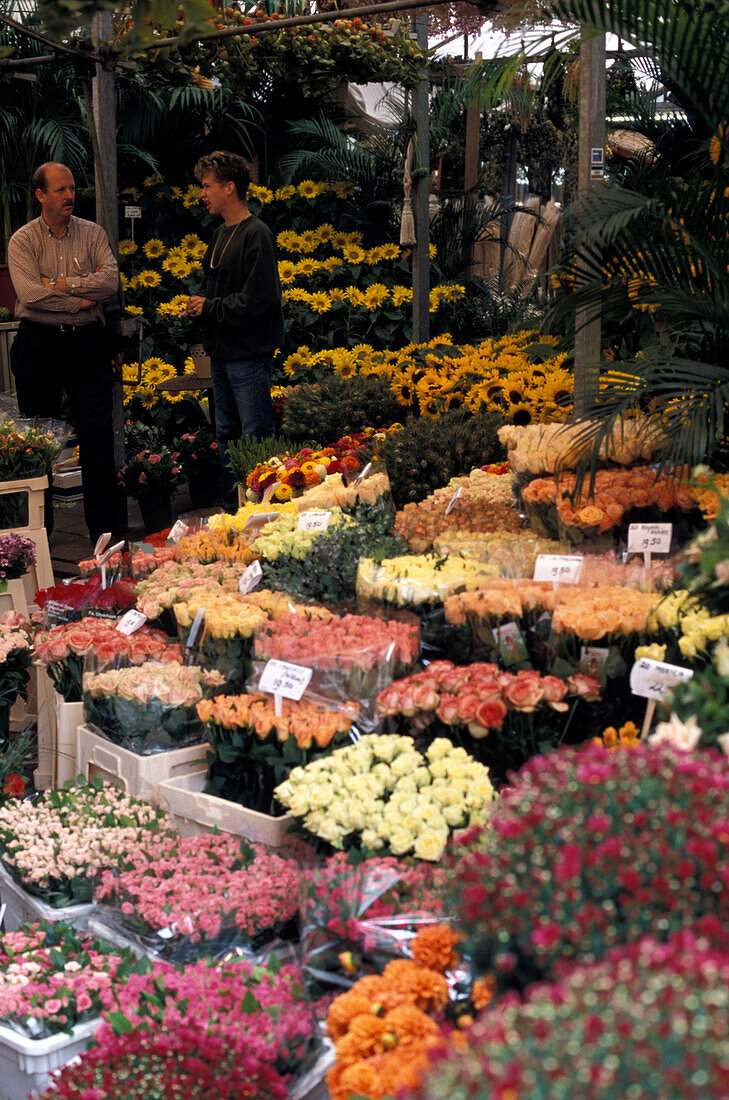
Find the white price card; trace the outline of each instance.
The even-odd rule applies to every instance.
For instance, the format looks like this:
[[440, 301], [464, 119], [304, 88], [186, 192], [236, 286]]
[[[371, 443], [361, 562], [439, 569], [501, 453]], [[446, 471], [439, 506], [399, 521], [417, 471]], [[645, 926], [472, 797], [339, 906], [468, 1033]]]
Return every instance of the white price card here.
[[266, 512], [256, 513], [248, 517], [243, 527], [243, 531], [253, 531], [257, 533], [266, 525], [273, 522], [279, 518], [279, 511], [270, 511]]
[[262, 577], [262, 569], [259, 561], [257, 560], [246, 568], [239, 581], [239, 591], [243, 597], [253, 590], [259, 583]]
[[300, 513], [297, 526], [299, 530], [310, 531], [322, 531], [327, 529], [330, 523], [333, 514], [329, 511], [319, 510], [311, 510]]
[[630, 686], [633, 694], [647, 699], [658, 701], [664, 701], [669, 691], [678, 684], [690, 680], [693, 676], [693, 670], [646, 658], [640, 658], [633, 666], [630, 676]]
[[120, 540], [120, 541], [109, 547], [101, 556], [98, 561], [99, 565], [104, 566], [111, 556], [122, 549], [124, 545], [124, 540]]
[[141, 206], [129, 205], [125, 205], [124, 210], [124, 216], [125, 218], [134, 220], [142, 217], [142, 210]]
[[116, 626], [116, 630], [125, 635], [130, 635], [142, 627], [147, 621], [147, 617], [142, 613], [135, 609], [130, 609], [120, 620]]
[[168, 536], [168, 540], [176, 544], [189, 532], [189, 526], [180, 519], [178, 519], [171, 529]]
[[628, 526], [628, 553], [668, 554], [670, 550], [672, 534], [672, 523], [635, 523]]
[[301, 699], [311, 679], [313, 670], [307, 667], [274, 659], [269, 659], [264, 668], [258, 686], [258, 690], [281, 696], [296, 701]]
[[454, 508], [456, 504], [460, 498], [462, 494], [463, 488], [459, 487], [453, 494], [448, 503], [445, 510], [445, 515], [448, 516]]
[[582, 556], [576, 555], [553, 555], [539, 554], [536, 560], [533, 579], [537, 581], [548, 581], [569, 584], [576, 584], [580, 576], [583, 560]]
[[186, 646], [186, 648], [191, 649], [194, 645], [196, 640], [205, 616], [205, 609], [201, 608], [195, 613], [188, 635]]

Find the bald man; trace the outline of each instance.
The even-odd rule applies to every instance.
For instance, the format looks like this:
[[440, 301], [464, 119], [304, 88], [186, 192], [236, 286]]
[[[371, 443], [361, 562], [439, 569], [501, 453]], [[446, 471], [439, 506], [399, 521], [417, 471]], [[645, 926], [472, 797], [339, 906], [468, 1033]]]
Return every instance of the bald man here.
[[51, 161], [37, 168], [31, 184], [41, 215], [14, 233], [8, 245], [8, 263], [17, 298], [16, 314], [21, 322], [10, 352], [20, 411], [27, 416], [61, 418], [63, 394], [67, 396], [69, 413], [79, 441], [86, 523], [93, 543], [103, 531], [118, 532], [119, 515], [119, 491], [114, 462], [112, 416], [113, 356], [105, 330], [102, 303], [117, 293], [118, 268], [104, 230], [95, 223], [74, 216], [75, 184], [73, 175], [65, 165]]

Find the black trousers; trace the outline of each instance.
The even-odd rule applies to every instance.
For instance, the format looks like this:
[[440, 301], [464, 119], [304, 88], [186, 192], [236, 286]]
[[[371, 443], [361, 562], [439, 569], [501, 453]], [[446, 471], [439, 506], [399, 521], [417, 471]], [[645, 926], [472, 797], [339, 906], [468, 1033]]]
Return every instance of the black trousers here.
[[22, 319], [10, 352], [19, 408], [23, 415], [31, 417], [61, 418], [62, 394], [67, 394], [72, 422], [78, 439], [82, 474], [85, 518], [93, 542], [104, 531], [117, 532], [119, 528], [120, 494], [114, 459], [112, 408], [113, 369], [107, 335], [102, 324], [72, 330], [53, 325], [44, 325]]

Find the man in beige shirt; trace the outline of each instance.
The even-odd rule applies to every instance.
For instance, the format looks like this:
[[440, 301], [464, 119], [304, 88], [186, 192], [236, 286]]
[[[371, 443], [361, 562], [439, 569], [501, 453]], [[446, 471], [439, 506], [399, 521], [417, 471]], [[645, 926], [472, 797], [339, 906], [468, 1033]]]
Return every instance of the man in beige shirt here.
[[40, 216], [15, 232], [8, 245], [9, 272], [18, 298], [16, 313], [21, 322], [10, 353], [20, 411], [26, 416], [61, 417], [63, 394], [67, 396], [69, 413], [79, 441], [86, 523], [93, 543], [103, 531], [119, 531], [119, 491], [114, 462], [112, 416], [113, 356], [105, 329], [102, 304], [118, 291], [118, 267], [105, 232], [99, 225], [73, 216], [75, 185], [71, 172], [62, 164], [50, 162], [37, 168], [31, 184], [41, 208]]

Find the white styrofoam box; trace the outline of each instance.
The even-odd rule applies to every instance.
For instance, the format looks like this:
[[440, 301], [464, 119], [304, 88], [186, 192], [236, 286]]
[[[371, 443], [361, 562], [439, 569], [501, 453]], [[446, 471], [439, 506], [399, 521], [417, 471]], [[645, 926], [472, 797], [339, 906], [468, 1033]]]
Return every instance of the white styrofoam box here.
[[274, 817], [247, 808], [239, 804], [202, 792], [206, 782], [206, 770], [200, 768], [186, 775], [159, 783], [160, 800], [165, 803], [181, 836], [199, 835], [209, 832], [216, 827], [222, 830], [271, 847], [283, 847], [289, 839], [288, 831], [295, 818], [290, 813], [280, 817]]
[[208, 746], [204, 743], [147, 755], [140, 755], [118, 745], [84, 725], [79, 725], [77, 731], [76, 770], [88, 780], [96, 776], [120, 787], [128, 794], [158, 805], [160, 798], [158, 789], [161, 781], [184, 776], [206, 759]]
[[54, 692], [56, 723], [56, 786], [61, 787], [68, 780], [75, 780], [78, 774], [77, 763], [77, 728], [83, 724], [83, 702], [67, 702], [58, 693]]
[[80, 467], [73, 467], [53, 471], [53, 496], [66, 500], [80, 500], [83, 495], [82, 475]]
[[30, 1039], [0, 1024], [0, 1100], [27, 1100], [29, 1095], [37, 1095], [48, 1086], [53, 1071], [67, 1064], [85, 1050], [100, 1021], [94, 1018], [77, 1025], [70, 1034], [61, 1033], [39, 1039]]
[[[89, 916], [95, 906], [93, 902], [85, 903], [66, 907], [56, 908], [29, 893], [16, 883], [7, 869], [0, 862], [0, 905], [6, 905], [3, 923], [4, 931], [16, 931], [21, 923], [45, 920], [53, 923], [63, 921], [71, 923], [78, 928], [85, 928]], [[3, 1084], [0, 1078], [0, 1091]]]

